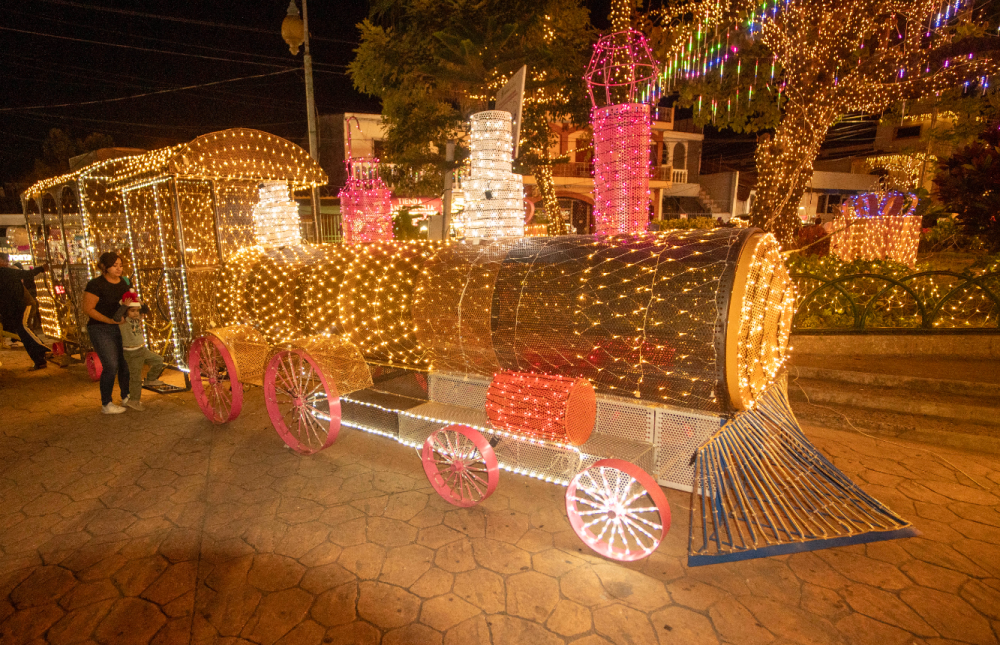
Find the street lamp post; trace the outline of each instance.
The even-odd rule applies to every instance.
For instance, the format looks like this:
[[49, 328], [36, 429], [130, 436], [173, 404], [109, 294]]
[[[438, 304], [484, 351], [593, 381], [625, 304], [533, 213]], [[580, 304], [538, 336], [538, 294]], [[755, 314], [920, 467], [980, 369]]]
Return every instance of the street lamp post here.
[[[297, 55], [300, 46], [304, 44], [304, 63], [309, 149], [310, 157], [319, 162], [319, 146], [313, 81], [312, 60], [310, 51], [307, 6], [307, 0], [302, 0], [301, 18], [295, 0], [290, 0], [288, 11], [281, 28], [282, 36], [293, 55]], [[320, 213], [320, 200], [319, 187], [313, 187], [311, 200], [316, 242], [323, 242], [323, 235]]]

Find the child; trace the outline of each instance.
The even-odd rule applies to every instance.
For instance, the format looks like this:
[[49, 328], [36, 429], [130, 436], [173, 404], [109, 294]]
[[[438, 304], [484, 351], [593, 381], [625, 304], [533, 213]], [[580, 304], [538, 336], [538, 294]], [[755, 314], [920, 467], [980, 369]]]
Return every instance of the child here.
[[140, 399], [142, 388], [142, 371], [145, 364], [150, 366], [144, 385], [164, 385], [158, 378], [164, 369], [163, 359], [145, 346], [142, 323], [142, 315], [150, 312], [149, 308], [140, 302], [136, 294], [129, 292], [124, 295], [121, 302], [122, 306], [112, 319], [118, 320], [120, 316], [124, 316], [120, 324], [124, 356], [129, 369], [130, 379], [129, 398], [125, 405], [140, 411], [144, 409]]

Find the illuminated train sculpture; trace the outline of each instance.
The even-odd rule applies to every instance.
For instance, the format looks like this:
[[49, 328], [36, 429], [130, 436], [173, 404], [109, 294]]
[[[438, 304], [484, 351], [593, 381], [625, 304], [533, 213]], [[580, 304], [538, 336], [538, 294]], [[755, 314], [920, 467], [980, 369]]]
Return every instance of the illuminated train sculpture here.
[[567, 486], [567, 512], [574, 530], [592, 549], [612, 559], [633, 560], [650, 555], [670, 527], [670, 508], [659, 484], [692, 492], [689, 564], [695, 565], [913, 535], [911, 525], [862, 491], [810, 445], [789, 410], [782, 370], [795, 298], [774, 238], [753, 228], [633, 235], [494, 239], [478, 243], [394, 242], [257, 249], [226, 269], [223, 308], [232, 324], [211, 330], [192, 344], [189, 361], [194, 392], [206, 417], [222, 423], [239, 415], [244, 383], [263, 385], [268, 412], [279, 435], [292, 448], [307, 455], [330, 446], [343, 426], [378, 434], [422, 450], [424, 468], [435, 489], [452, 504], [471, 507], [495, 491], [500, 468]]
[[220, 424], [240, 414], [245, 384], [263, 386], [269, 415], [284, 442], [305, 454], [331, 446], [342, 426], [364, 430], [422, 449], [425, 469], [434, 487], [451, 503], [469, 507], [495, 491], [500, 468], [565, 485], [570, 523], [588, 545], [610, 558], [633, 560], [651, 554], [669, 527], [669, 507], [659, 484], [692, 492], [689, 564], [700, 564], [911, 535], [910, 525], [859, 489], [809, 444], [789, 410], [782, 372], [794, 297], [773, 237], [749, 228], [650, 234], [483, 239], [476, 243], [378, 241], [340, 245], [301, 244], [291, 192], [327, 183], [321, 168], [298, 146], [267, 133], [240, 128], [201, 136], [187, 144], [100, 161], [32, 186], [21, 195], [35, 263], [53, 265], [37, 282], [45, 331], [84, 354], [89, 344], [78, 303], [101, 252], [120, 252], [135, 287], [153, 309], [146, 326], [147, 343], [162, 350], [168, 363], [190, 371], [193, 393], [206, 416]]

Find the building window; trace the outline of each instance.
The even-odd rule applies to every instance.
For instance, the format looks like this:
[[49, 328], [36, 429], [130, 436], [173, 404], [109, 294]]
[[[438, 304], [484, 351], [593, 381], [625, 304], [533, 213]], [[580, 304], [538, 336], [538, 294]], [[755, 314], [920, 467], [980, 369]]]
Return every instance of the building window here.
[[385, 144], [384, 140], [373, 140], [373, 156], [377, 159], [381, 160], [384, 158], [385, 150]]
[[913, 126], [901, 127], [897, 128], [895, 138], [899, 139], [919, 137], [921, 133], [921, 126], [919, 125]]
[[686, 151], [684, 143], [678, 143], [674, 146], [673, 155], [673, 168], [682, 169], [686, 168]]

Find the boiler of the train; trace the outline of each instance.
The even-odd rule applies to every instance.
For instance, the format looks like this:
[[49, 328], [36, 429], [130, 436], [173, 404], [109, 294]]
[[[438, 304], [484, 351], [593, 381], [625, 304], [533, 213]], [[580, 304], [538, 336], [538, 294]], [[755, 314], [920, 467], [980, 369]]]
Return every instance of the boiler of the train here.
[[425, 263], [412, 306], [417, 338], [434, 370], [490, 376], [500, 370], [550, 373], [589, 379], [599, 392], [655, 402], [718, 412], [747, 409], [777, 373], [785, 357], [794, 302], [793, 288], [774, 238], [755, 229], [718, 229], [641, 235], [504, 239], [481, 245], [455, 244], [442, 249]]

